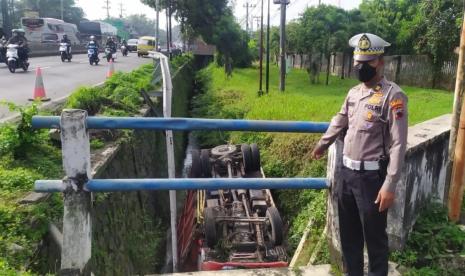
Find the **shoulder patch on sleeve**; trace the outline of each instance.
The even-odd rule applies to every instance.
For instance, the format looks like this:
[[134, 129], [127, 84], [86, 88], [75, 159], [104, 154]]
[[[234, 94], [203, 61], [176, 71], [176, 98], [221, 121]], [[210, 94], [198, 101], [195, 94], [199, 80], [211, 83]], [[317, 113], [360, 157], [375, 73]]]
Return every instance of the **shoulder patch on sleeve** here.
[[404, 101], [401, 99], [395, 99], [390, 101], [390, 106], [392, 110], [396, 109], [403, 108], [404, 106]]

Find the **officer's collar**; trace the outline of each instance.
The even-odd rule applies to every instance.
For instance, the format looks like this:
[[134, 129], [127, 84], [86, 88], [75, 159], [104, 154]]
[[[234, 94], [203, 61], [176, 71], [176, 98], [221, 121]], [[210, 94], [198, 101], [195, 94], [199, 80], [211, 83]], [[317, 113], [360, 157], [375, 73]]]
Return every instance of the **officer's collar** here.
[[387, 82], [386, 78], [383, 75], [378, 82], [378, 83], [369, 89], [369, 94], [379, 93], [383, 93], [383, 88], [387, 86], [388, 85]]

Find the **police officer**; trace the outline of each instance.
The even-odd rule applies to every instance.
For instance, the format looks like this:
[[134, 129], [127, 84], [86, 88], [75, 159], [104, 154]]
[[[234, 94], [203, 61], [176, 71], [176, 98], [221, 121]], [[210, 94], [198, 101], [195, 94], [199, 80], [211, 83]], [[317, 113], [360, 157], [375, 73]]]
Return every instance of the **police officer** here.
[[366, 243], [369, 260], [368, 275], [388, 275], [388, 239], [386, 231], [387, 219], [387, 211], [394, 201], [396, 184], [400, 177], [406, 149], [408, 124], [407, 98], [398, 85], [386, 79], [382, 74], [384, 63], [383, 56], [384, 48], [391, 45], [376, 35], [364, 33], [352, 37], [349, 42], [350, 46], [354, 47], [354, 71], [361, 83], [350, 90], [339, 113], [333, 118], [327, 131], [319, 141], [312, 154], [315, 159], [319, 159], [340, 134], [344, 134], [343, 166], [341, 174], [341, 183], [335, 192], [338, 200], [341, 245], [346, 271], [350, 276], [363, 276], [364, 259], [363, 254], [364, 242]]

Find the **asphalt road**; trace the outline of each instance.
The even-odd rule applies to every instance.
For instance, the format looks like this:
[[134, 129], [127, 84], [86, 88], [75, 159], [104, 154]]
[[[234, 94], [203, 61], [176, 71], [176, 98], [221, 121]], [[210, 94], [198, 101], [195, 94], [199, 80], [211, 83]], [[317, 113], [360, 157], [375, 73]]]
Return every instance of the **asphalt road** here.
[[[29, 59], [30, 65], [29, 69], [26, 73], [21, 69], [17, 69], [16, 73], [11, 74], [5, 64], [0, 64], [0, 100], [4, 100], [20, 104], [26, 104], [33, 94], [35, 82], [35, 71], [38, 66], [42, 67], [42, 72], [46, 94], [53, 101], [61, 99], [67, 96], [78, 87], [86, 85], [87, 86], [97, 85], [105, 81], [107, 72], [109, 67], [108, 63], [102, 57], [100, 53], [100, 62], [98, 66], [90, 66], [86, 54], [74, 55], [70, 63], [66, 62], [62, 63], [59, 56], [39, 57]], [[151, 58], [138, 58], [136, 53], [130, 53], [128, 57], [124, 57], [118, 52], [118, 57], [114, 64], [115, 71], [130, 71], [138, 67], [143, 64], [152, 62]], [[6, 107], [0, 106], [0, 120], [13, 115]]]

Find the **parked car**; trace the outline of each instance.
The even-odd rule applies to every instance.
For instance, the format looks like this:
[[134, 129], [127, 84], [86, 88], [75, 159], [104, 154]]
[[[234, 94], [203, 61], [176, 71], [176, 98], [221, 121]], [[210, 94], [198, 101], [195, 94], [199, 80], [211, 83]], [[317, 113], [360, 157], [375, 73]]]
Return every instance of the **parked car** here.
[[129, 39], [127, 42], [127, 48], [129, 52], [133, 52], [137, 51], [137, 47], [138, 39]]

